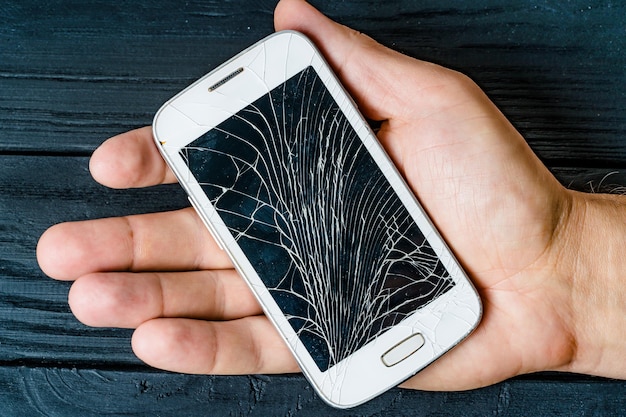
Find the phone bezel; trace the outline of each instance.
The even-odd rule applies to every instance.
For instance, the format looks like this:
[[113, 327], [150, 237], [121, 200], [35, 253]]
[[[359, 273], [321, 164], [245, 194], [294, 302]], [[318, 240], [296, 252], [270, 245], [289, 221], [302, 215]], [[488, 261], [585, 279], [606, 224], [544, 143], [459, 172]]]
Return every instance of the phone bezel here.
[[[209, 225], [211, 232], [231, 258], [236, 269], [244, 276], [268, 317], [278, 329], [294, 354], [302, 370], [325, 401], [336, 407], [346, 408], [360, 404], [407, 379], [457, 344], [471, 332], [479, 322], [482, 311], [477, 293], [369, 127], [314, 45], [302, 34], [292, 31], [282, 31], [274, 34], [255, 44], [196, 82], [163, 105], [156, 115], [153, 124], [154, 138], [161, 153], [189, 195], [195, 208]], [[326, 371], [321, 372], [247, 259], [180, 156], [179, 150], [214, 127], [309, 65], [314, 68], [339, 106], [447, 269], [455, 283], [453, 288], [378, 337], [355, 353]], [[388, 349], [418, 331], [425, 339], [425, 346], [398, 364], [388, 368], [380, 358]], [[210, 94], [208, 88], [241, 68], [245, 69]]]

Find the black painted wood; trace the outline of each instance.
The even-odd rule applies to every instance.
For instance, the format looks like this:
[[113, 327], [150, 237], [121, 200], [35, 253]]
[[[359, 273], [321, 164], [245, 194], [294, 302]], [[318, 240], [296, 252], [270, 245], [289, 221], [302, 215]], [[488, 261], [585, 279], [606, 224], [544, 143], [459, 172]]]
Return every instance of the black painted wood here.
[[[37, 416], [61, 416], [74, 415], [83, 417], [98, 416], [199, 416], [203, 415], [256, 416], [296, 416], [300, 417], [339, 416], [374, 416], [397, 417], [410, 415], [431, 416], [490, 416], [521, 415], [526, 416], [581, 415], [611, 416], [626, 406], [623, 390], [609, 381], [581, 380], [564, 384], [558, 381], [539, 381], [520, 379], [469, 392], [434, 393], [394, 389], [368, 403], [351, 410], [336, 410], [325, 405], [301, 376], [250, 376], [226, 377], [175, 375], [142, 371], [119, 372], [88, 369], [39, 368], [18, 367], [9, 369], [0, 367], [0, 400], [3, 404], [4, 415]], [[20, 403], [15, 398], [24, 398]]]
[[[148, 124], [161, 103], [186, 85], [254, 41], [271, 32], [273, 1], [218, 1], [89, 2], [41, 2], [34, 0], [9, 2], [0, 8], [0, 90], [2, 94], [0, 104], [0, 151], [90, 152], [104, 137], [132, 127]], [[386, 1], [356, 0], [340, 2], [314, 1], [330, 15], [410, 55], [440, 63], [471, 75], [493, 98], [543, 158], [554, 164], [567, 165], [566, 159], [597, 166], [621, 166], [626, 155], [626, 147], [621, 139], [626, 131], [626, 6], [623, 2], [555, 1], [524, 1], [512, 3], [501, 0], [465, 1]]]
[[[0, 416], [183, 415], [560, 415], [626, 415], [626, 382], [559, 374], [540, 374], [518, 378], [480, 390], [460, 393], [427, 393], [395, 389], [370, 403], [349, 412], [333, 410], [318, 400], [302, 376], [199, 377], [148, 370], [131, 354], [128, 330], [86, 328], [72, 317], [66, 302], [69, 285], [44, 278], [36, 263], [35, 250], [38, 236], [56, 222], [173, 209], [189, 205], [177, 185], [130, 191], [108, 190], [88, 178], [88, 154], [109, 135], [149, 123], [161, 103], [199, 76], [271, 31], [274, 1], [145, 1], [127, 3], [103, 0], [42, 2], [32, 1], [5, 1], [0, 6]], [[492, 97], [564, 184], [579, 190], [623, 192], [626, 185], [626, 115], [626, 5], [622, 2], [534, 0], [511, 3], [503, 0], [460, 1], [354, 0], [312, 2], [330, 15], [409, 55], [441, 63], [470, 74]]]

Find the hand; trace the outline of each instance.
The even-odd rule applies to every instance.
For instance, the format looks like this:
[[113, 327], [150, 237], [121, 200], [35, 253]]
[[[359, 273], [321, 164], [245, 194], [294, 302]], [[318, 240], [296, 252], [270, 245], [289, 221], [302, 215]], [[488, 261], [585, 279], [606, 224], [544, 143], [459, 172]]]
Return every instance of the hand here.
[[[461, 74], [401, 55], [348, 28], [335, 24], [301, 0], [282, 0], [275, 13], [275, 28], [299, 30], [309, 36], [320, 48], [367, 118], [380, 121], [379, 139], [477, 287], [484, 304], [484, 318], [476, 331], [464, 342], [403, 385], [412, 388], [456, 390], [483, 386], [520, 374], [544, 370], [569, 370], [624, 377], [624, 361], [603, 367], [616, 349], [594, 352], [593, 335], [586, 327], [594, 317], [581, 294], [587, 291], [602, 299], [612, 292], [579, 281], [581, 271], [593, 276], [592, 262], [575, 235], [589, 231], [588, 214], [622, 202], [611, 198], [589, 197], [564, 189], [539, 161], [516, 130], [471, 80]], [[156, 367], [180, 372], [225, 374], [297, 372], [297, 364], [245, 285], [191, 208], [179, 211], [63, 224], [50, 228], [39, 241], [38, 256], [42, 269], [53, 278], [74, 281], [68, 300], [76, 317], [87, 325], [136, 328], [132, 342], [136, 356]], [[144, 128], [109, 139], [93, 155], [90, 168], [95, 180], [114, 188], [140, 187], [176, 181], [153, 145], [150, 128]], [[623, 299], [618, 296], [610, 304], [624, 307]], [[623, 327], [623, 311], [614, 322]]]

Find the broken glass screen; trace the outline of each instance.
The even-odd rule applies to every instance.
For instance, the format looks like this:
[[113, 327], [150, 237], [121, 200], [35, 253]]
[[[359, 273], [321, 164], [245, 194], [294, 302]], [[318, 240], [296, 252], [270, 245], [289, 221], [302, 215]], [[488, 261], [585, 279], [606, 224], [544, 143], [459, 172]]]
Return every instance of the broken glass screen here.
[[321, 371], [325, 371], [454, 286], [454, 282], [350, 124], [312, 67], [308, 67], [220, 124], [181, 150], [181, 155], [237, 242]]

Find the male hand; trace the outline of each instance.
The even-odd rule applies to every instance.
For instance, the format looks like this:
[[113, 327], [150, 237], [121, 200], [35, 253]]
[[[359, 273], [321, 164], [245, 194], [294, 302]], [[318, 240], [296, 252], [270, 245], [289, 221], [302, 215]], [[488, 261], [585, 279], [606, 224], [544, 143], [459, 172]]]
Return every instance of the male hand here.
[[[455, 72], [390, 51], [371, 39], [332, 21], [301, 0], [282, 0], [275, 13], [276, 30], [291, 29], [303, 32], [317, 44], [366, 117], [382, 123], [377, 136], [476, 286], [484, 304], [483, 320], [475, 332], [454, 349], [403, 385], [410, 388], [456, 390], [485, 386], [519, 374], [545, 370], [572, 370], [607, 375], [597, 366], [603, 361], [583, 344], [593, 336], [581, 330], [580, 291], [596, 291], [578, 283], [580, 245], [574, 236], [582, 230], [588, 198], [563, 188], [540, 162], [517, 131], [469, 78]], [[54, 225], [42, 238], [37, 251], [41, 268], [54, 279], [75, 280], [68, 299], [75, 316], [87, 325], [136, 328], [131, 345], [138, 357], [157, 368], [190, 373], [231, 374], [297, 372], [297, 364], [246, 286], [191, 208], [170, 212]], [[176, 181], [153, 144], [150, 128], [146, 127], [111, 138], [94, 153], [90, 167], [96, 181], [114, 188], [140, 187]], [[623, 363], [617, 374], [624, 376]]]

